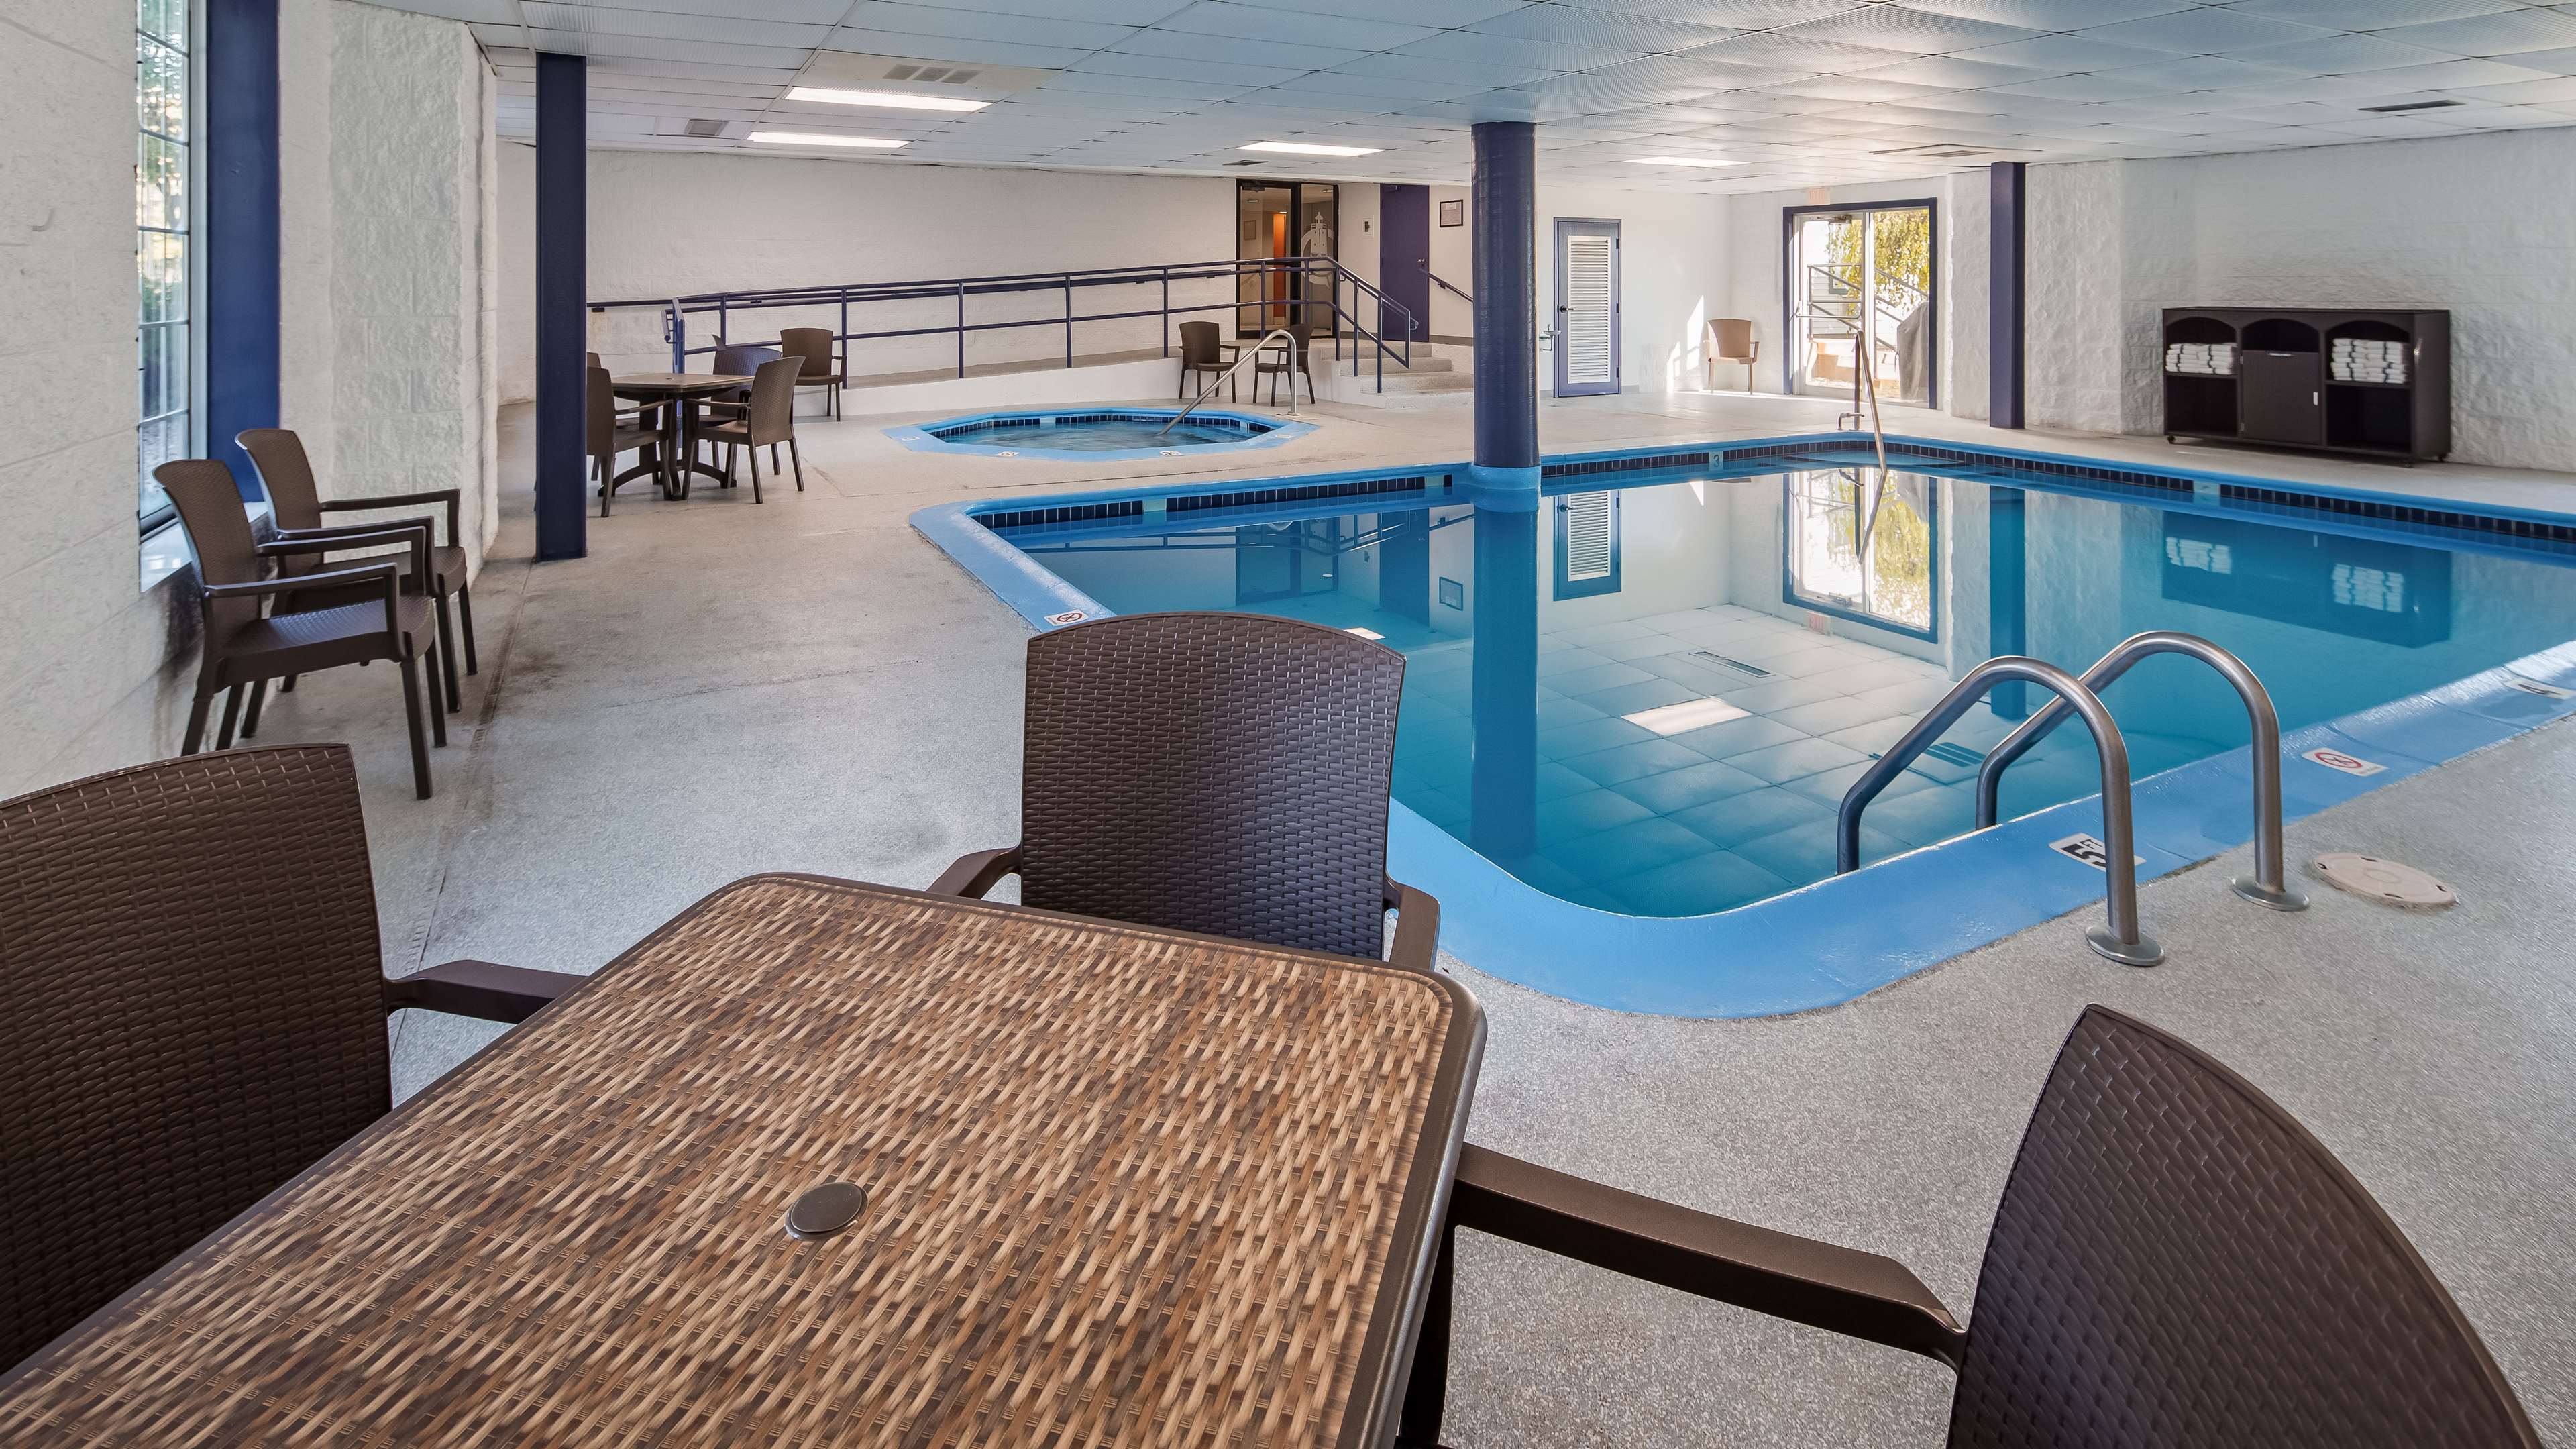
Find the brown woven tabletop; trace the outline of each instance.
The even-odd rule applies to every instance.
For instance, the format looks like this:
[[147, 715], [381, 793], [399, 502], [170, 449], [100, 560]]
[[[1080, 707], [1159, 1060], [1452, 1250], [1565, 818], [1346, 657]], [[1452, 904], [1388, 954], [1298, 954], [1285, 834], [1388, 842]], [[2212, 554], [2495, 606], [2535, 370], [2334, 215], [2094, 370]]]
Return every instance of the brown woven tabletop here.
[[[1359, 1444], [1388, 1438], [1427, 1256], [1483, 1035], [1476, 1003], [1452, 981], [1415, 970], [809, 877], [765, 876], [726, 886], [0, 1383], [0, 1441], [105, 1444]], [[833, 1237], [793, 1238], [782, 1217], [798, 1193], [836, 1178], [868, 1189], [858, 1220]]]

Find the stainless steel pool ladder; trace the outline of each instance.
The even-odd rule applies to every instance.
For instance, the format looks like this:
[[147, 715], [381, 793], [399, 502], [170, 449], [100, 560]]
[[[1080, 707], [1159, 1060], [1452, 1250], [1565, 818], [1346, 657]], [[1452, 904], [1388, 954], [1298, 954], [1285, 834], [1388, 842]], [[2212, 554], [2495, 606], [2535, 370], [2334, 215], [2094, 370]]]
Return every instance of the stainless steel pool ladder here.
[[[1244, 365], [1257, 361], [1262, 351], [1270, 346], [1272, 339], [1281, 339], [1289, 345], [1291, 368], [1295, 366], [1295, 338], [1284, 329], [1273, 329], [1262, 337], [1253, 349], [1244, 352], [1179, 413], [1153, 436], [1159, 441], [1237, 374]], [[1293, 374], [1290, 380], [1288, 413], [1292, 416], [1298, 415]]]
[[1998, 656], [1975, 667], [1851, 785], [1840, 805], [1837, 822], [1837, 875], [1860, 867], [1860, 815], [1872, 800], [1997, 682], [2016, 679], [2040, 685], [2059, 696], [2050, 708], [2063, 708], [2081, 718], [2094, 738], [2100, 765], [2108, 926], [2088, 927], [2085, 937], [2093, 950], [2111, 960], [2133, 966], [2152, 966], [2165, 959], [2162, 947], [2139, 931], [2129, 767], [2125, 743], [2113, 718], [2092, 689], [2057, 666], [2026, 656]]
[[[2179, 631], [2142, 632], [2122, 642], [2079, 677], [2082, 684], [2098, 693], [2148, 656], [2171, 653], [2198, 659], [2216, 671], [2237, 693], [2249, 717], [2254, 824], [2254, 873], [2234, 879], [2232, 889], [2245, 899], [2278, 911], [2305, 910], [2308, 899], [2286, 883], [2282, 829], [2280, 732], [2277, 713], [2265, 687], [2240, 657], [2208, 640]], [[2004, 770], [2065, 721], [2071, 711], [2062, 696], [2024, 722], [1985, 757], [1978, 772], [1974, 824], [1981, 830], [1997, 824], [2000, 781]]]

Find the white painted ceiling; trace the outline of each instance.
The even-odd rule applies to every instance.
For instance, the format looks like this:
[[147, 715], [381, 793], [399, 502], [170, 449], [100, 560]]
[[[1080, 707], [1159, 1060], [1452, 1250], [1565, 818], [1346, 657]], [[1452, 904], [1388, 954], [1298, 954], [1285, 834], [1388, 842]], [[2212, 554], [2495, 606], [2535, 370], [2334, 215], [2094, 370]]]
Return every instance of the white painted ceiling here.
[[[2003, 159], [2056, 160], [2233, 152], [2576, 123], [2576, 6], [2496, 0], [1526, 0], [610, 0], [400, 0], [396, 7], [468, 21], [500, 70], [502, 135], [532, 137], [535, 49], [588, 55], [593, 146], [859, 156], [869, 160], [1463, 182], [1473, 120], [1536, 120], [1543, 176], [1658, 189], [1752, 191], [1915, 176]], [[835, 51], [1043, 71], [1036, 85], [1006, 95], [968, 116], [869, 110], [782, 100], [783, 90]], [[899, 151], [820, 153], [738, 140], [759, 127], [904, 138]], [[1247, 168], [1238, 145], [1267, 138], [1384, 147], [1348, 160], [1277, 157]], [[1647, 155], [1710, 156], [1744, 163], [1712, 172], [1634, 165]], [[690, 119], [728, 122], [720, 139], [681, 135]], [[2458, 104], [2392, 114], [2368, 108], [2428, 101]], [[1977, 148], [1963, 157], [1926, 154], [1925, 147]]]

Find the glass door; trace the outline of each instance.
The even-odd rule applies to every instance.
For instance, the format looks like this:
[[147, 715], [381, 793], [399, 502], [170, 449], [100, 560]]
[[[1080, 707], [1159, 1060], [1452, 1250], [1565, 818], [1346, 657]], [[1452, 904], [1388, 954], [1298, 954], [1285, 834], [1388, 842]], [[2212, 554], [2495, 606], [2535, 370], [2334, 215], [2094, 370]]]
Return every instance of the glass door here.
[[[1274, 182], [1238, 182], [1238, 261], [1251, 262], [1307, 258], [1334, 259], [1338, 253], [1338, 186], [1332, 183]], [[1331, 267], [1246, 269], [1238, 274], [1238, 333], [1249, 339], [1288, 325], [1303, 313], [1313, 336], [1332, 336], [1337, 320], [1329, 304], [1334, 283]], [[1310, 299], [1319, 305], [1296, 305]]]
[[1785, 260], [1788, 286], [1789, 390], [1796, 394], [1848, 398], [1861, 394], [1863, 364], [1880, 402], [1936, 405], [1937, 333], [1934, 210], [1929, 200], [1875, 206], [1789, 209]]

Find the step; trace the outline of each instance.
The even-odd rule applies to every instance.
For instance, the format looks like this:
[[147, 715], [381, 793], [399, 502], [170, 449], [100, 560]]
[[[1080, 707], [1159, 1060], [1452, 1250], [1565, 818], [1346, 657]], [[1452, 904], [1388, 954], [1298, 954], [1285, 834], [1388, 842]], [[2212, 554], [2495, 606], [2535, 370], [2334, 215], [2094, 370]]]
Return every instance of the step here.
[[[1390, 368], [1384, 380], [1384, 393], [1389, 394], [1438, 394], [1471, 392], [1475, 386], [1472, 374], [1454, 372], [1435, 372], [1406, 375]], [[1364, 392], [1374, 386], [1374, 379], [1365, 371], [1357, 383]]]

